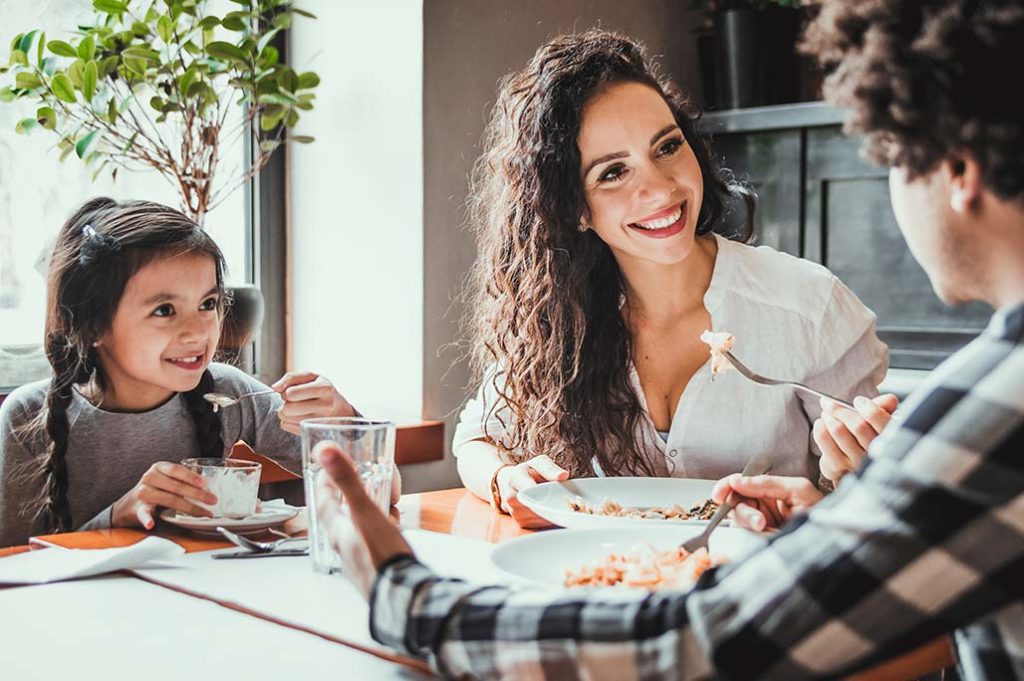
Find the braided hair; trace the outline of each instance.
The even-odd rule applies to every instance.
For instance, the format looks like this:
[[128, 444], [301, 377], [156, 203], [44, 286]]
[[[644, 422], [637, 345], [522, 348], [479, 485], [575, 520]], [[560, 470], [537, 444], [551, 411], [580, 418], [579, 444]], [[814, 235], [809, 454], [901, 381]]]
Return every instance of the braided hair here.
[[[224, 259], [219, 247], [201, 227], [177, 210], [156, 203], [140, 201], [119, 202], [105, 197], [89, 200], [70, 217], [60, 231], [51, 256], [47, 284], [47, 315], [45, 329], [45, 352], [53, 372], [42, 412], [27, 427], [32, 434], [42, 434], [47, 447], [31, 464], [31, 473], [41, 490], [29, 509], [35, 516], [37, 526], [44, 532], [68, 531], [75, 526], [69, 507], [67, 454], [69, 431], [68, 409], [76, 385], [92, 384], [101, 393], [107, 387], [95, 343], [108, 332], [128, 281], [139, 269], [156, 258], [193, 253], [207, 253], [215, 260], [218, 289], [223, 289]], [[196, 387], [183, 394], [204, 457], [220, 457], [224, 454], [220, 417], [201, 396], [213, 389], [213, 375], [206, 369]]]

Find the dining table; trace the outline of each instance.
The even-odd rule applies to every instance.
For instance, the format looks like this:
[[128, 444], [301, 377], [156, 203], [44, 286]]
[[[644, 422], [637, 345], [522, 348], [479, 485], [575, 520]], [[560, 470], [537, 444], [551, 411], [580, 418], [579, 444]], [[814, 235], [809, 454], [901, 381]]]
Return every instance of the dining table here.
[[[31, 550], [94, 549], [132, 546], [154, 533], [184, 548], [181, 565], [129, 570], [85, 579], [0, 588], [0, 679], [138, 679], [142, 680], [227, 678], [262, 679], [297, 678], [394, 679], [433, 679], [429, 666], [376, 644], [369, 635], [367, 606], [353, 586], [343, 576], [314, 573], [307, 557], [276, 557], [246, 560], [209, 560], [215, 552], [233, 546], [222, 539], [194, 535], [162, 522], [151, 532], [133, 529], [109, 529], [33, 537], [28, 545], [0, 549], [0, 558]], [[419, 556], [428, 565], [458, 556], [465, 576], [485, 580], [493, 569], [486, 559], [492, 546], [530, 533], [464, 488], [404, 495], [392, 513]], [[852, 678], [901, 681], [925, 677], [953, 664], [950, 642], [943, 638]], [[301, 535], [307, 524], [304, 512], [284, 525], [285, 532]]]

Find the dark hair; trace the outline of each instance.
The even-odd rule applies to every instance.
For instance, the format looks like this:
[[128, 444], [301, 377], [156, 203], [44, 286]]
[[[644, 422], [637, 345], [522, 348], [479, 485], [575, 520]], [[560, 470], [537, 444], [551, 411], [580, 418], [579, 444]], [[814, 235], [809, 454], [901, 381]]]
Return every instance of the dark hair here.
[[[597, 29], [556, 38], [541, 47], [523, 70], [504, 79], [484, 137], [484, 152], [474, 168], [469, 220], [477, 232], [479, 255], [471, 274], [466, 328], [473, 337], [472, 362], [476, 377], [492, 382], [513, 416], [500, 439], [487, 435], [514, 461], [545, 452], [575, 475], [592, 475], [591, 457], [596, 456], [603, 471], [611, 475], [654, 471], [636, 438], [636, 427], [643, 413], [629, 377], [632, 339], [618, 308], [624, 282], [612, 252], [591, 229], [581, 234], [577, 228], [587, 206], [580, 174], [581, 160], [577, 142], [586, 103], [611, 84], [631, 82], [649, 86], [663, 96], [698, 161], [705, 186], [698, 219], [697, 234], [719, 229], [742, 241], [752, 238], [753, 195], [716, 167], [694, 124], [698, 114], [677, 88], [659, 77], [646, 59], [642, 45], [627, 37]], [[747, 208], [746, 220], [737, 232], [724, 229], [721, 219], [736, 199]], [[489, 366], [497, 366], [496, 374], [486, 375]]]
[[1024, 63], [1024, 5], [1003, 0], [873, 0], [869, 2], [818, 1], [817, 16], [807, 29], [802, 49], [815, 56], [826, 69], [825, 96], [833, 103], [853, 110], [846, 130], [866, 134], [866, 153], [876, 162], [905, 169], [911, 179], [930, 172], [941, 162], [969, 153], [981, 167], [984, 185], [1005, 201], [1024, 197], [1024, 95], [1006, 79]]
[[[177, 210], [153, 202], [131, 201], [120, 203], [106, 197], [93, 199], [81, 206], [63, 225], [51, 255], [47, 284], [47, 312], [45, 328], [45, 352], [53, 371], [44, 409], [29, 428], [45, 435], [48, 442], [44, 454], [32, 464], [34, 473], [44, 485], [32, 509], [44, 531], [66, 531], [74, 528], [68, 500], [67, 450], [69, 430], [67, 411], [74, 387], [92, 381], [102, 390], [105, 386], [93, 343], [108, 331], [127, 283], [140, 268], [155, 259], [195, 252], [209, 254], [216, 263], [217, 287], [223, 291], [224, 259], [216, 243], [201, 227]], [[197, 387], [183, 395], [195, 426], [203, 457], [223, 457], [220, 418], [201, 395], [213, 389], [213, 378], [207, 369]]]

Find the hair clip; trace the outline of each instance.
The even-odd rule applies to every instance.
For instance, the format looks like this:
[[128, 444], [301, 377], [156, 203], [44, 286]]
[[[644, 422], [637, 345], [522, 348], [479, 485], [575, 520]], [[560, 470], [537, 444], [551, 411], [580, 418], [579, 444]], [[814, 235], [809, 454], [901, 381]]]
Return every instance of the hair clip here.
[[80, 264], [84, 266], [89, 266], [111, 255], [119, 252], [121, 247], [117, 239], [109, 235], [100, 235], [89, 223], [82, 228], [83, 240], [78, 259]]

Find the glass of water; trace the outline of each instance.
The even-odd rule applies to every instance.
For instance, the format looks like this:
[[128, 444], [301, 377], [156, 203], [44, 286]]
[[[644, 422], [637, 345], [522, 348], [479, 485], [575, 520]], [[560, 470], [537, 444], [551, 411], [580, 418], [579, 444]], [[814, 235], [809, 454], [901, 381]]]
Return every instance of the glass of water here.
[[[392, 479], [394, 465], [395, 427], [392, 422], [358, 417], [333, 417], [301, 420], [303, 473], [309, 519], [309, 533], [310, 553], [314, 570], [325, 573], [341, 572], [341, 557], [333, 550], [316, 513], [318, 497], [322, 492], [319, 480], [324, 474], [318, 461], [314, 460], [313, 450], [321, 441], [333, 441], [352, 459], [368, 493], [386, 515], [389, 511]], [[345, 503], [339, 491], [330, 488], [340, 505]]]

